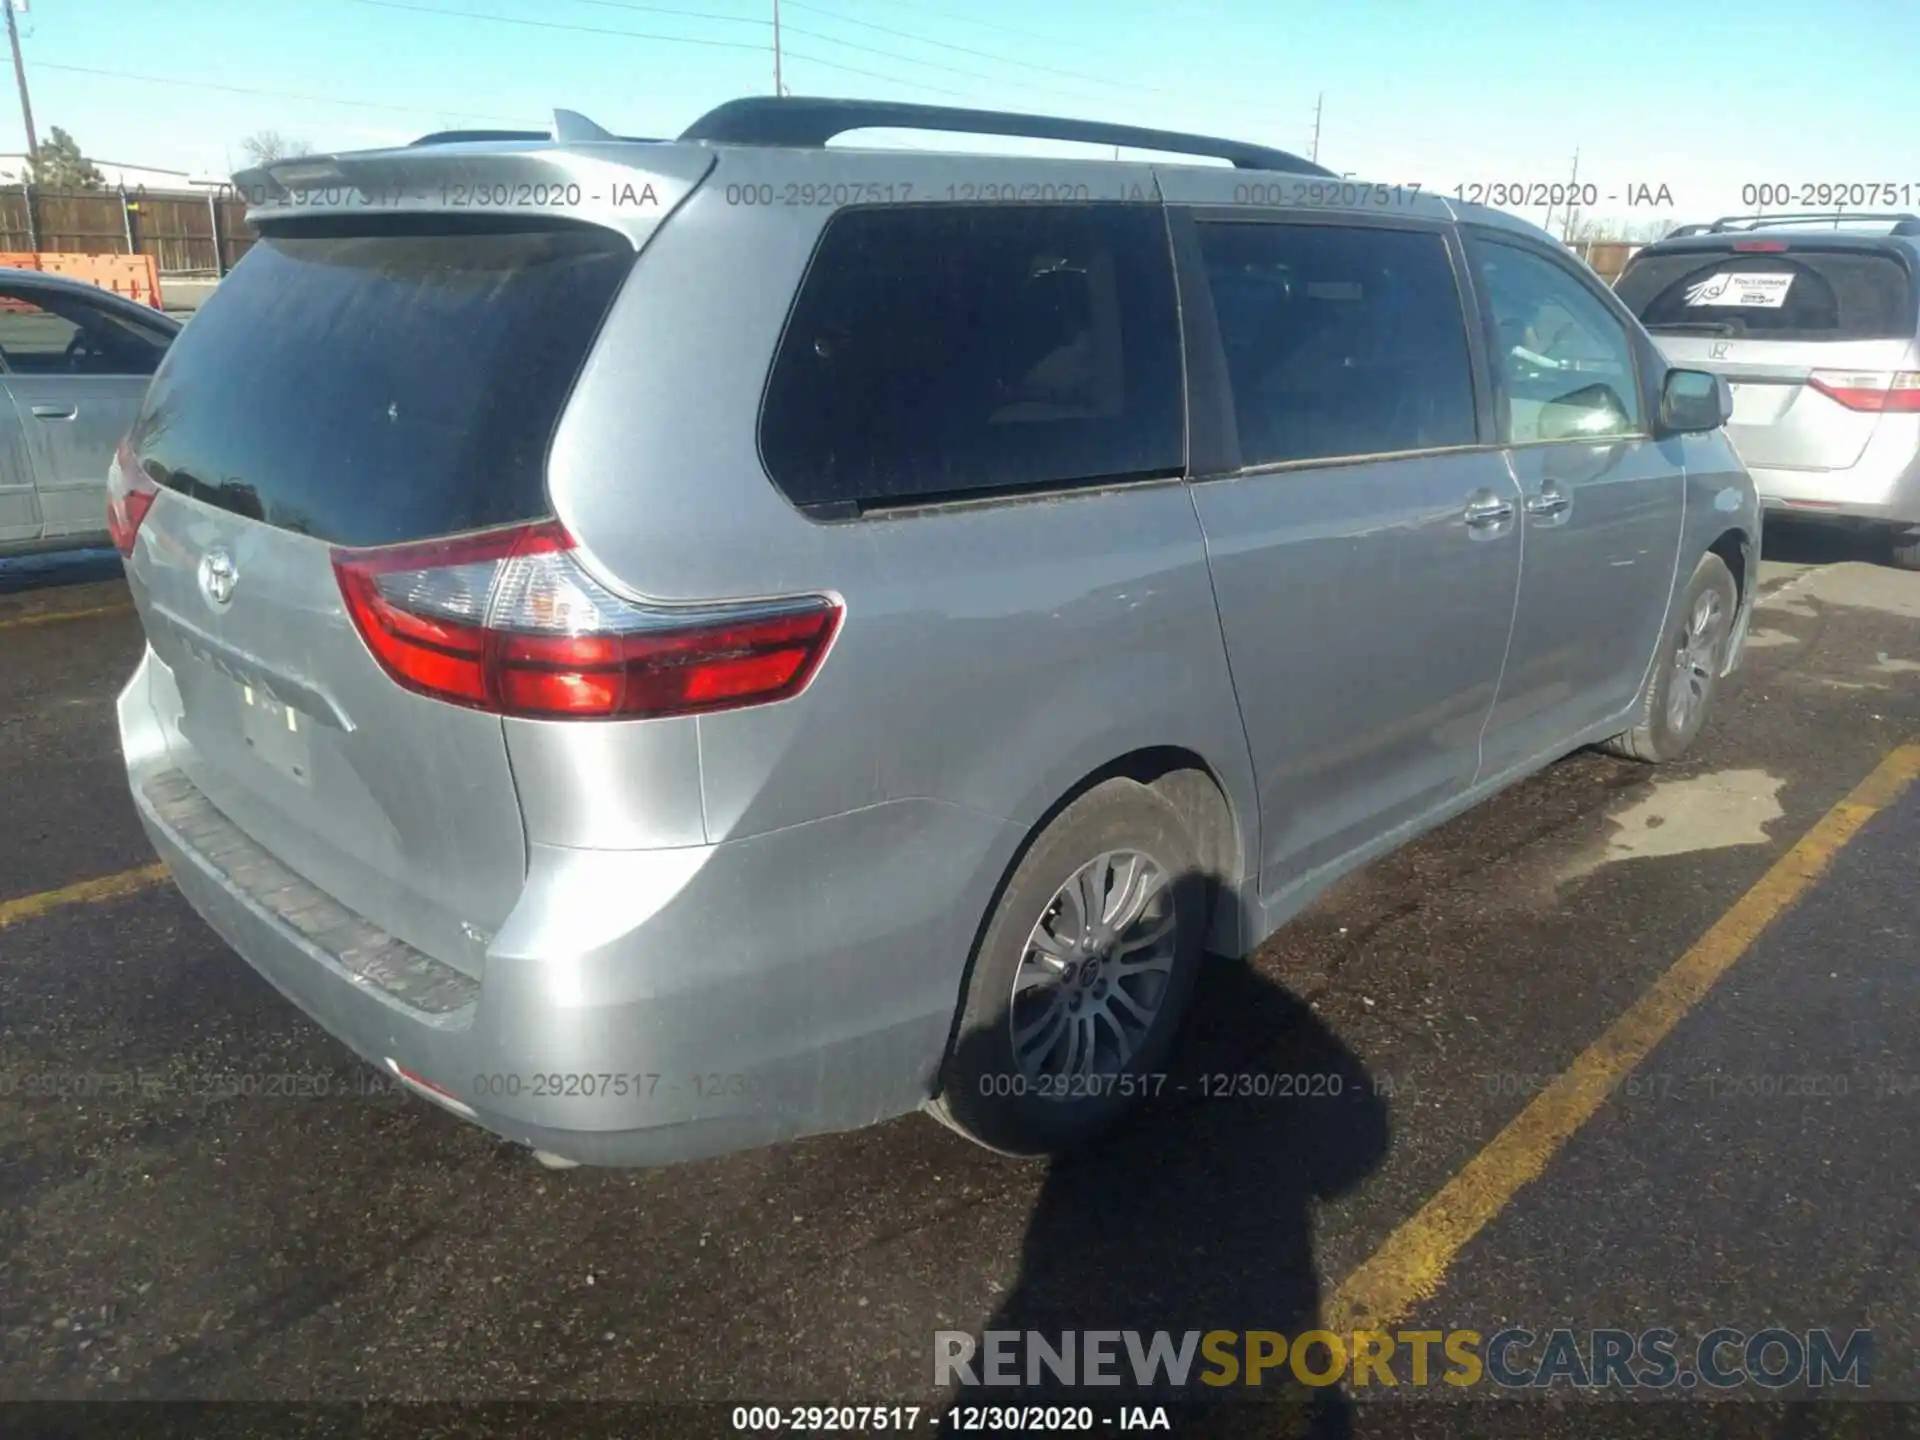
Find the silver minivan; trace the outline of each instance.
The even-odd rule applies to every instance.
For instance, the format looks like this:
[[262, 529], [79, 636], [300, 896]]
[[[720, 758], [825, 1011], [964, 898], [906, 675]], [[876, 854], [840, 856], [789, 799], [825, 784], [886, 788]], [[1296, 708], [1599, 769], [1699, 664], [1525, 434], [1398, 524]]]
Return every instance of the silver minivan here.
[[1826, 214], [1729, 218], [1684, 230], [1637, 253], [1615, 286], [1673, 363], [1720, 373], [1729, 382], [1734, 401], [1727, 436], [1753, 476], [1764, 507], [1801, 519], [1876, 532], [1898, 565], [1920, 569], [1920, 215]]
[[[174, 345], [114, 466], [113, 504], [148, 648], [118, 707], [133, 796], [154, 845], [205, 920], [298, 1007], [418, 1093], [558, 1163], [652, 1164], [865, 1124], [920, 1107], [998, 1151], [1045, 1154], [1089, 1139], [1154, 1092], [1204, 954], [1245, 954], [1337, 877], [1578, 747], [1600, 743], [1653, 762], [1684, 752], [1741, 650], [1758, 568], [1759, 506], [1724, 434], [1725, 382], [1668, 366], [1613, 293], [1537, 229], [1490, 211], [1338, 177], [1286, 153], [1197, 136], [1000, 113], [783, 97], [729, 103], [671, 142], [620, 139], [565, 111], [549, 133], [438, 134], [405, 149], [300, 158], [241, 176], [261, 238]], [[873, 128], [1025, 135], [1196, 156], [1192, 163], [984, 156], [828, 145]]]

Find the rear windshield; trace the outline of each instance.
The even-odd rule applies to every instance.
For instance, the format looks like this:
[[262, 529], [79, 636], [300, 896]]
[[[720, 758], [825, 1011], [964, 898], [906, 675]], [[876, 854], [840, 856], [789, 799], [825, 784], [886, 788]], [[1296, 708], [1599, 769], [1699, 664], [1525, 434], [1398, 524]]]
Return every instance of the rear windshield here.
[[282, 233], [259, 240], [184, 329], [157, 373], [133, 435], [135, 448], [155, 482], [277, 527], [348, 545], [393, 543], [543, 517], [549, 513], [543, 468], [552, 430], [614, 294], [633, 263], [632, 246], [619, 234], [583, 227], [467, 227], [450, 234], [442, 221], [436, 229], [396, 226], [377, 234]]
[[1782, 340], [1857, 340], [1912, 337], [1916, 313], [1908, 273], [1894, 257], [1863, 252], [1817, 251], [1797, 248], [1783, 253], [1744, 253], [1731, 250], [1657, 253], [1636, 258], [1617, 281], [1616, 292], [1651, 332], [1727, 335]]

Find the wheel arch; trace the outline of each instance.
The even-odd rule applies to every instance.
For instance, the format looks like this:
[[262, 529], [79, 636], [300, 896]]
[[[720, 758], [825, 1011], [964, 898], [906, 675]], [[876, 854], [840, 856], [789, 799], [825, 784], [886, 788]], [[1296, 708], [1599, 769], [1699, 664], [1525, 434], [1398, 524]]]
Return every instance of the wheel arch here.
[[1730, 527], [1719, 534], [1706, 548], [1706, 553], [1716, 554], [1728, 566], [1735, 583], [1737, 601], [1745, 605], [1754, 558], [1752, 540], [1742, 528]]
[[1032, 847], [1059, 814], [1090, 790], [1113, 779], [1125, 779], [1154, 791], [1176, 809], [1194, 841], [1197, 858], [1209, 889], [1208, 949], [1240, 954], [1251, 923], [1241, 912], [1246, 858], [1258, 853], [1254, 818], [1235, 805], [1217, 768], [1194, 749], [1171, 744], [1137, 747], [1086, 772], [1054, 798], [1029, 826], [1002, 869], [977, 920], [954, 998], [953, 1015], [932, 1093], [937, 1098], [944, 1083], [947, 1058], [952, 1055], [982, 939], [1010, 881]]

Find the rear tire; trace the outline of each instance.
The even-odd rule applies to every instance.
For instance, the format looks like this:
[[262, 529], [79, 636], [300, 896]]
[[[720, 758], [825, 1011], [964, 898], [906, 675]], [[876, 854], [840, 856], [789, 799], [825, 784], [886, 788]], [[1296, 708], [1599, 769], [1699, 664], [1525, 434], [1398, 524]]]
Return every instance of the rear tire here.
[[1632, 728], [1602, 743], [1601, 748], [1615, 755], [1654, 764], [1675, 761], [1689, 749], [1703, 725], [1717, 691], [1738, 607], [1738, 592], [1729, 569], [1717, 554], [1703, 555], [1659, 649]]
[[1155, 791], [1129, 779], [1102, 782], [1069, 804], [1037, 837], [1010, 877], [979, 941], [933, 1114], [966, 1137], [1003, 1154], [1034, 1157], [1074, 1149], [1104, 1134], [1142, 1098], [1156, 1092], [1159, 1075], [1186, 1007], [1201, 960], [1208, 889], [1180, 813]]
[[1894, 565], [1911, 570], [1920, 570], [1920, 527], [1904, 527], [1893, 530], [1889, 537], [1889, 554]]

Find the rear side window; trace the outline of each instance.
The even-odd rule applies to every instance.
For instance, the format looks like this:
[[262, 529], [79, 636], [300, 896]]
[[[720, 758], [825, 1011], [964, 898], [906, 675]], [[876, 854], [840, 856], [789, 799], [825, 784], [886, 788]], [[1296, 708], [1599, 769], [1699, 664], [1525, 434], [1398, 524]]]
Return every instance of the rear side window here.
[[466, 226], [456, 231], [402, 222], [375, 234], [280, 233], [259, 239], [176, 339], [154, 380], [132, 440], [155, 482], [273, 525], [343, 545], [372, 545], [426, 538], [546, 516], [545, 458], [552, 431], [612, 298], [632, 264], [634, 252], [623, 236], [587, 227]]
[[773, 480], [796, 506], [823, 509], [907, 503], [1057, 485], [1177, 474], [1185, 459], [1178, 319], [1164, 218], [1149, 207], [1096, 204], [882, 208], [842, 211], [829, 222], [788, 323], [769, 381], [760, 432], [762, 457]]
[[1198, 228], [1232, 389], [1242, 462], [1247, 465], [1376, 454], [1474, 444], [1477, 436], [1473, 380], [1462, 306], [1445, 240], [1440, 234], [1366, 227], [1204, 221]]
[[1715, 334], [1781, 340], [1856, 340], [1911, 337], [1915, 330], [1914, 300], [1908, 273], [1896, 259], [1884, 254], [1796, 249], [1779, 253], [1744, 253], [1727, 250], [1657, 253], [1635, 258], [1616, 284], [1616, 292], [1651, 332]]

